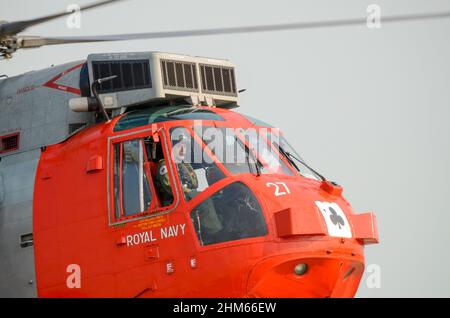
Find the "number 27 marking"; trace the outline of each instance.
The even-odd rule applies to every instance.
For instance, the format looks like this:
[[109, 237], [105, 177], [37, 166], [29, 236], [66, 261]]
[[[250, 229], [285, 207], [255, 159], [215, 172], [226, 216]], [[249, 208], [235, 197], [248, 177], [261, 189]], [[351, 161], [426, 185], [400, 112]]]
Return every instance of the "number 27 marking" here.
[[[280, 196], [288, 194], [290, 194], [290, 191], [287, 185], [283, 182], [278, 182], [272, 183], [274, 182], [269, 182], [265, 184], [268, 187], [273, 187], [275, 188], [274, 195], [276, 196]], [[284, 188], [284, 192], [282, 189], [280, 192], [280, 186]]]

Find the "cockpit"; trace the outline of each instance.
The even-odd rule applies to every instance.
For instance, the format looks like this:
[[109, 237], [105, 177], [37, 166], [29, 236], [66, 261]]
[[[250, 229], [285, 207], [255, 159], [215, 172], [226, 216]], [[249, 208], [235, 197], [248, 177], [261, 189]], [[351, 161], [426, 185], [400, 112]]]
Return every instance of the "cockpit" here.
[[275, 176], [283, 178], [294, 178], [303, 177], [320, 180], [320, 176], [308, 168], [301, 158], [289, 144], [280, 131], [255, 119], [228, 110], [205, 107], [179, 106], [162, 106], [131, 111], [122, 116], [116, 121], [113, 131], [118, 135], [112, 138], [113, 174], [112, 178], [114, 222], [120, 223], [139, 218], [168, 213], [176, 209], [181, 201], [191, 208], [189, 214], [199, 242], [203, 246], [247, 238], [266, 236], [268, 231], [261, 203], [251, 188], [251, 184], [242, 180], [246, 176]]

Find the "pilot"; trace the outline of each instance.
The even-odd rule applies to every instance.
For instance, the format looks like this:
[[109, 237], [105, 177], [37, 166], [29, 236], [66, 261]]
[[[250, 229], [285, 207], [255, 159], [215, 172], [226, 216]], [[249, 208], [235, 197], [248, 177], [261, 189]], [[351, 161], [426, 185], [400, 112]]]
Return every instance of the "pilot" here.
[[158, 163], [158, 165], [156, 171], [156, 178], [157, 187], [156, 187], [159, 193], [162, 206], [166, 206], [170, 205], [173, 201], [173, 196], [172, 189], [170, 183], [167, 166], [166, 165], [165, 159], [161, 159]]
[[[183, 136], [173, 147], [173, 158], [177, 165], [177, 170], [185, 197], [189, 200], [197, 195], [198, 181], [197, 176], [191, 164], [185, 161], [185, 155], [188, 148], [186, 140]], [[160, 192], [163, 205], [169, 205], [173, 200], [173, 195], [169, 179], [168, 171], [165, 160], [161, 159], [158, 164], [156, 175], [156, 179], [160, 186], [161, 190]]]
[[[189, 163], [186, 155], [188, 151], [191, 151], [191, 145], [186, 136], [182, 135], [180, 139], [173, 144], [172, 151], [172, 157], [176, 164], [179, 177], [186, 200], [189, 200], [193, 198], [199, 193], [198, 188], [199, 184], [197, 176], [191, 163]], [[210, 236], [218, 232], [223, 228], [217, 214], [213, 202], [210, 200], [206, 200], [196, 209], [201, 225], [203, 239], [208, 242], [215, 239]], [[169, 205], [173, 200], [173, 196], [169, 180], [168, 172], [165, 160], [160, 160], [157, 169], [157, 174], [156, 178], [161, 186], [162, 193], [161, 194], [163, 202], [169, 202]], [[208, 181], [218, 178], [217, 173], [219, 172], [211, 170], [207, 175]]]

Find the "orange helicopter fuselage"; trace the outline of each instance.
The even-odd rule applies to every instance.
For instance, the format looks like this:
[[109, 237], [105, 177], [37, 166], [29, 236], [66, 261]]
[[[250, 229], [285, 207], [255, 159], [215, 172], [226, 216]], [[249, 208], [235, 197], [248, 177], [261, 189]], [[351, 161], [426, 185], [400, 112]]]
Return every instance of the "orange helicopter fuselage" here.
[[[36, 175], [33, 212], [37, 291], [39, 297], [351, 297], [355, 295], [364, 269], [364, 245], [378, 241], [374, 215], [370, 213], [356, 215], [341, 193], [341, 188], [329, 182], [309, 179], [298, 174], [291, 176], [280, 174], [245, 174], [231, 175], [219, 162], [218, 165], [226, 176], [188, 202], [183, 196], [181, 183], [176, 176], [176, 164], [169, 159], [168, 169], [173, 173], [174, 203], [167, 208], [152, 204], [148, 210], [138, 215], [115, 222], [113, 190], [113, 144], [157, 134], [167, 159], [170, 158], [169, 130], [173, 127], [191, 127], [195, 124], [190, 120], [167, 121], [116, 132], [114, 128], [120, 116], [107, 123], [99, 123], [78, 133], [61, 143], [47, 147], [42, 153]], [[209, 196], [234, 182], [241, 182], [253, 192], [261, 206], [267, 227], [267, 235], [237, 240], [203, 246], [198, 239], [189, 213]], [[334, 203], [342, 209], [351, 230], [350, 237], [333, 236], [328, 227], [326, 217], [315, 202]], [[219, 122], [202, 121], [202, 125], [246, 128], [253, 124], [237, 113], [223, 109], [212, 109], [226, 120]], [[305, 264], [307, 269], [304, 273], [296, 273], [295, 269], [298, 264]], [[275, 185], [285, 185], [289, 191], [277, 190]]]

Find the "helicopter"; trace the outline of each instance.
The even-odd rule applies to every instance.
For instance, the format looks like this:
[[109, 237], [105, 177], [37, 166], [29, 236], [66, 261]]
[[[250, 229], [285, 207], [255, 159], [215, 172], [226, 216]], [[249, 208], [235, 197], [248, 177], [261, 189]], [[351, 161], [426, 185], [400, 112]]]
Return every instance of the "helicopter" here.
[[[0, 78], [0, 256], [0, 297], [353, 297], [357, 291], [364, 269], [364, 247], [379, 241], [375, 214], [371, 212], [356, 214], [343, 196], [343, 188], [337, 183], [329, 180], [305, 162], [289, 143], [281, 131], [255, 118], [233, 111], [239, 106], [239, 91], [234, 64], [227, 60], [160, 52], [90, 53], [86, 59], [14, 76]], [[31, 37], [18, 34], [30, 27], [71, 13], [64, 12], [30, 20], [0, 23], [0, 56], [10, 60], [17, 50], [60, 44], [276, 31], [361, 24], [367, 20], [361, 19], [224, 28], [81, 37]], [[450, 17], [449, 12], [419, 15], [386, 17], [382, 21], [389, 22]], [[116, 2], [110, 0], [97, 2], [80, 9], [87, 10]]]

